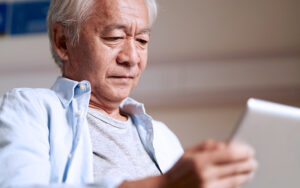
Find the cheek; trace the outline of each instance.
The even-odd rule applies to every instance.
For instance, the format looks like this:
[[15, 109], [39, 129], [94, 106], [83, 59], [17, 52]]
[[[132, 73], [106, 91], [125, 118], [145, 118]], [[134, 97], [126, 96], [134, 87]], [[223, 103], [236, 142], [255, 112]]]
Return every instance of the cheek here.
[[86, 72], [92, 67], [92, 63], [94, 60], [93, 54], [93, 50], [91, 47], [91, 46], [84, 45], [80, 43], [78, 45], [69, 51], [70, 59], [70, 65], [72, 68], [73, 69], [77, 71]]
[[141, 63], [140, 68], [141, 66], [141, 72], [143, 72], [147, 65], [148, 55], [147, 51], [145, 52], [143, 52], [141, 58]]
[[92, 52], [87, 52], [90, 53], [90, 65], [93, 69], [94, 72], [104, 72], [109, 71], [115, 67], [113, 67], [114, 63], [115, 62], [113, 62], [116, 56], [116, 54], [118, 53], [111, 49], [109, 49], [100, 45], [94, 48], [93, 48]]

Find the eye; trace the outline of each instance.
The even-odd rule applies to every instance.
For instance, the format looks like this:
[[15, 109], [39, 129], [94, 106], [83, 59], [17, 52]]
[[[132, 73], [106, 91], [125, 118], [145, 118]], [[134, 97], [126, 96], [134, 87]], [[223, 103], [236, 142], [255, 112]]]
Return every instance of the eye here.
[[104, 40], [109, 41], [117, 41], [123, 39], [123, 37], [102, 37]]
[[137, 40], [140, 44], [145, 45], [149, 42], [148, 41], [143, 39], [137, 39]]

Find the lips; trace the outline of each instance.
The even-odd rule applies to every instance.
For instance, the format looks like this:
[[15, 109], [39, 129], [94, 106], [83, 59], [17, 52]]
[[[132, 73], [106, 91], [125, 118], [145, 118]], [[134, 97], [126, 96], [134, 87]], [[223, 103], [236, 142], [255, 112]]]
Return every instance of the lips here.
[[132, 79], [135, 77], [133, 76], [118, 75], [112, 75], [114, 76], [109, 76], [109, 78], [122, 79]]
[[128, 74], [124, 73], [126, 74], [118, 73], [113, 74], [115, 73], [108, 75], [108, 78], [121, 79], [134, 79], [136, 77], [135, 74]]

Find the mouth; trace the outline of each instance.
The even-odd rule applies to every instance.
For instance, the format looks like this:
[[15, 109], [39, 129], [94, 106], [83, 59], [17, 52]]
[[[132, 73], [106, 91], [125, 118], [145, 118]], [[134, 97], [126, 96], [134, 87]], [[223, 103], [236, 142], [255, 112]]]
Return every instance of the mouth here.
[[120, 75], [116, 76], [109, 76], [109, 78], [118, 79], [132, 79], [135, 77], [133, 76], [121, 76], [123, 75], [119, 76]]

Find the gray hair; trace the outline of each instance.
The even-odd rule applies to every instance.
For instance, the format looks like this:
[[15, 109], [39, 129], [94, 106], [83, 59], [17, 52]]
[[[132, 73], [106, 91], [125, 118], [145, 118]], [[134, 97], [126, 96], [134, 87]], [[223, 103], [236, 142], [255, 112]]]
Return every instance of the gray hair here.
[[[47, 20], [48, 28], [48, 35], [50, 42], [50, 46], [52, 55], [56, 63], [62, 71], [63, 65], [63, 61], [58, 54], [57, 54], [52, 42], [52, 27], [54, 23], [58, 22], [62, 24], [66, 27], [67, 36], [70, 37], [71, 45], [75, 46], [79, 39], [79, 35], [82, 23], [84, 23], [90, 15], [92, 11], [91, 10], [94, 4], [94, 0], [50, 0], [50, 6], [48, 12]], [[148, 10], [148, 12], [150, 27], [155, 20], [157, 16], [157, 5], [155, 0], [145, 0]]]

